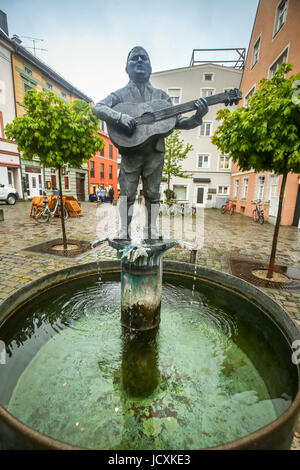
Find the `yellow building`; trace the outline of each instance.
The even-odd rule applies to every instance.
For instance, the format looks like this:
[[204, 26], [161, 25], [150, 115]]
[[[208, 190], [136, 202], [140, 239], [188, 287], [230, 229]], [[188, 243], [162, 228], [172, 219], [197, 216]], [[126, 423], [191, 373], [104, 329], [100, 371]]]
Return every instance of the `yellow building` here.
[[[80, 99], [91, 103], [91, 99], [77, 89], [42, 61], [32, 54], [26, 49], [22, 47], [20, 38], [16, 35], [10, 40], [14, 47], [14, 51], [12, 54], [12, 59], [13, 77], [15, 93], [16, 113], [18, 117], [24, 115], [26, 111], [22, 104], [25, 92], [31, 88], [35, 88], [39, 91], [50, 90], [62, 99], [71, 102], [75, 99]], [[43, 168], [37, 156], [33, 161], [27, 161], [21, 158], [22, 166], [22, 178], [25, 197], [30, 198], [41, 195], [44, 188], [51, 194], [53, 188], [58, 186], [58, 176], [57, 171], [53, 168]], [[88, 164], [84, 164], [80, 169], [67, 168], [66, 172], [63, 179], [63, 191], [65, 195], [73, 195], [79, 200], [88, 200]]]

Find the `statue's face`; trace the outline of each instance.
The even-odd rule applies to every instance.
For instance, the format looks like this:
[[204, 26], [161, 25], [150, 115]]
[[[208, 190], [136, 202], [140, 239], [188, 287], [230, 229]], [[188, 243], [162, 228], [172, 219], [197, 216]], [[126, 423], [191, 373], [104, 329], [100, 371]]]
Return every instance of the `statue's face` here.
[[148, 81], [151, 74], [152, 70], [149, 57], [147, 53], [143, 48], [138, 47], [133, 49], [129, 55], [127, 62], [126, 70], [131, 80], [136, 81]]

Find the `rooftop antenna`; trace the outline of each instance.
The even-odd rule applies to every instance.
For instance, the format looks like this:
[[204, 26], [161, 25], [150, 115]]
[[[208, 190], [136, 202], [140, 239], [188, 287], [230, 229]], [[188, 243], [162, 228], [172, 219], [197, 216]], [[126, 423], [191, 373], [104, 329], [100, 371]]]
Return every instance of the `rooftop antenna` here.
[[33, 47], [31, 47], [23, 46], [26, 47], [28, 49], [33, 49], [34, 53], [35, 58], [36, 56], [36, 52], [37, 50], [44, 51], [48, 51], [47, 49], [37, 48], [36, 45], [36, 41], [45, 41], [42, 39], [36, 38], [24, 36], [20, 36], [20, 37], [28, 39], [32, 41], [33, 43]]

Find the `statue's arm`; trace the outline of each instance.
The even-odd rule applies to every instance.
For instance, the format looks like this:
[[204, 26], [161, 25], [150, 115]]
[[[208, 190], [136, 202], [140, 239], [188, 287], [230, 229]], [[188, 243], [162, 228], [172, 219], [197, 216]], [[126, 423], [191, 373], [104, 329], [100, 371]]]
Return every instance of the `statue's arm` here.
[[135, 119], [126, 114], [117, 111], [112, 108], [120, 102], [120, 100], [116, 94], [111, 93], [108, 97], [97, 103], [93, 109], [93, 113], [100, 119], [105, 121], [109, 124], [114, 127], [120, 127], [130, 134], [132, 133], [136, 125]]
[[184, 117], [180, 115], [178, 116], [177, 117], [175, 128], [178, 129], [188, 130], [199, 126], [202, 125], [202, 118], [208, 111], [208, 106], [205, 100], [201, 98], [195, 102], [195, 105], [197, 110], [195, 114], [193, 116], [189, 117]]
[[112, 109], [115, 105], [119, 103], [120, 101], [116, 95], [112, 93], [110, 95], [99, 102], [95, 105], [93, 109], [93, 113], [100, 119], [112, 125], [116, 124], [120, 121], [121, 117], [121, 113]]
[[180, 115], [181, 116], [177, 116], [176, 125], [175, 124], [175, 129], [178, 129], [187, 130], [195, 128], [201, 125], [202, 125], [202, 117], [196, 118], [195, 115], [190, 117], [184, 117]]

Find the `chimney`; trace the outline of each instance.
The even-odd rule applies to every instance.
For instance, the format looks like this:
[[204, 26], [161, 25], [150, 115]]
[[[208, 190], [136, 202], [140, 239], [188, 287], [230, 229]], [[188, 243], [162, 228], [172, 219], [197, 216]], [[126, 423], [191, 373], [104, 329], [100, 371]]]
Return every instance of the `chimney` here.
[[6, 13], [4, 13], [1, 9], [0, 11], [0, 28], [8, 37], [8, 28], [7, 17]]

